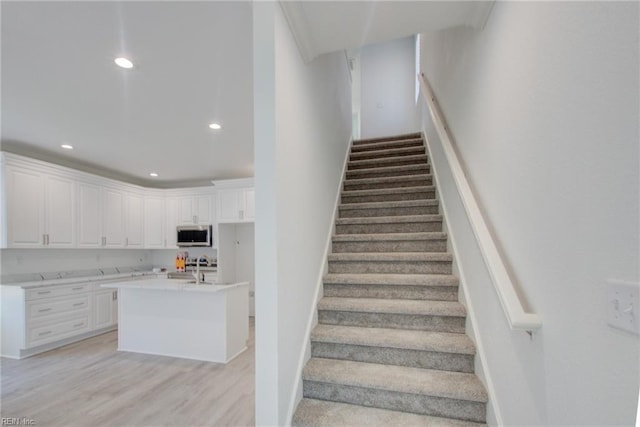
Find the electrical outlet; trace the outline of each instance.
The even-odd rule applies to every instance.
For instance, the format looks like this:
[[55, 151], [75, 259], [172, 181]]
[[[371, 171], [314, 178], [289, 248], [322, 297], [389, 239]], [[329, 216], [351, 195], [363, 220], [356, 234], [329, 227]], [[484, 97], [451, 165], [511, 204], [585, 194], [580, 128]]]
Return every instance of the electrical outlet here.
[[636, 283], [608, 280], [607, 283], [607, 317], [609, 325], [632, 333], [640, 334], [640, 285]]

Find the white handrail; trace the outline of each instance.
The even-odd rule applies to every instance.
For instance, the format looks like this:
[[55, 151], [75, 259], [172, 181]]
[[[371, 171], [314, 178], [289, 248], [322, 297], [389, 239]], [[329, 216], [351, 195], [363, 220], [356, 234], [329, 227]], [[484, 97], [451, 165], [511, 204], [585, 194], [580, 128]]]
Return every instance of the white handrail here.
[[523, 330], [531, 333], [543, 326], [538, 314], [526, 312], [510, 278], [469, 185], [455, 151], [443, 116], [440, 110], [433, 91], [423, 74], [418, 75], [424, 97], [428, 105], [430, 114], [440, 139], [455, 182], [472, 228], [510, 327], [515, 330]]

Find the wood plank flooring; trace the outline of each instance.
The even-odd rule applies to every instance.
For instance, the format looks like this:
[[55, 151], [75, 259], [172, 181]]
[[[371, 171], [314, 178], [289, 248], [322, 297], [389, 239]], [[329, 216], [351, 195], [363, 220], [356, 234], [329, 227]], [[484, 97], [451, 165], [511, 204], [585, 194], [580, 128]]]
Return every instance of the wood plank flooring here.
[[1, 389], [0, 416], [33, 419], [36, 426], [64, 426], [71, 427], [102, 426], [135, 427], [178, 426], [255, 426], [254, 405], [254, 327], [251, 321], [249, 349], [226, 365], [182, 359], [122, 352], [117, 352], [117, 332], [111, 332], [22, 360], [0, 359]]

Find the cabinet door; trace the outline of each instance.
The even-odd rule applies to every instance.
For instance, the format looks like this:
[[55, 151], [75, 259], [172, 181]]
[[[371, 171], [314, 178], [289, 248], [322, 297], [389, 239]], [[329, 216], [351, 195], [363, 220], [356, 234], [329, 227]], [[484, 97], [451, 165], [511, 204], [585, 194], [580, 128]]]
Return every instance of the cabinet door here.
[[103, 246], [110, 247], [124, 247], [124, 196], [122, 191], [107, 188], [103, 188], [103, 198]]
[[74, 180], [50, 176], [45, 179], [45, 231], [47, 236], [46, 241], [48, 247], [63, 247], [70, 248], [75, 247], [75, 185]]
[[93, 329], [99, 329], [111, 326], [117, 323], [117, 319], [114, 315], [114, 306], [117, 303], [115, 295], [117, 295], [116, 289], [111, 291], [97, 292], [94, 296], [93, 325]]
[[142, 196], [130, 193], [128, 193], [126, 197], [126, 215], [125, 228], [126, 232], [125, 237], [125, 246], [132, 248], [143, 248], [144, 244], [144, 200]]
[[41, 173], [9, 167], [7, 171], [7, 202], [7, 229], [8, 247], [43, 247], [45, 243], [43, 181], [43, 177]]
[[177, 248], [177, 232], [176, 228], [179, 224], [178, 217], [179, 219], [180, 200], [176, 198], [167, 198], [165, 201], [166, 208], [165, 210], [166, 214], [165, 245], [166, 248]]
[[255, 221], [255, 190], [251, 188], [252, 189], [245, 189], [244, 194], [244, 209], [243, 214], [244, 220], [251, 221]]
[[163, 198], [155, 197], [145, 197], [144, 206], [144, 238], [145, 248], [165, 248], [165, 202]]
[[240, 192], [236, 189], [227, 189], [223, 190], [218, 190], [218, 216], [217, 218], [218, 222], [235, 222], [239, 221], [240, 201]]
[[207, 195], [208, 196], [197, 196], [194, 198], [195, 214], [196, 218], [195, 220], [196, 224], [201, 224], [208, 225], [214, 223], [214, 212], [212, 206], [212, 197]]
[[101, 188], [96, 185], [82, 182], [78, 184], [78, 228], [77, 230], [79, 247], [102, 247], [102, 220], [101, 197]]
[[193, 205], [195, 200], [191, 197], [178, 198], [178, 220], [179, 224], [193, 224], [196, 222], [194, 209]]

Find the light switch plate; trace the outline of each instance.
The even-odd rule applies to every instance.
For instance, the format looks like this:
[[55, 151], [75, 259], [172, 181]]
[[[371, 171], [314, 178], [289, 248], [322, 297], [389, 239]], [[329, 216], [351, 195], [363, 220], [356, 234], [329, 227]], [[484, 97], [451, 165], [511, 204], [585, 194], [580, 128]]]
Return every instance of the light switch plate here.
[[640, 334], [640, 284], [613, 280], [607, 280], [607, 319], [610, 326], [636, 334]]

